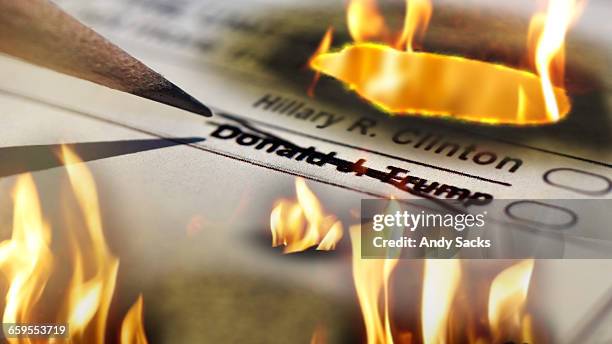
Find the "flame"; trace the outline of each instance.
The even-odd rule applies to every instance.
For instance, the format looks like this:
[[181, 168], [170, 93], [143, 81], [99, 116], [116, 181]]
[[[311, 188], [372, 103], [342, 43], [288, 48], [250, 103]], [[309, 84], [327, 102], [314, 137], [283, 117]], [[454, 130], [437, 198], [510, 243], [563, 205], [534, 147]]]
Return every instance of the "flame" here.
[[[415, 43], [415, 38], [422, 39], [431, 18], [432, 10], [431, 0], [405, 0], [406, 9], [403, 28], [399, 34], [394, 34], [387, 26], [383, 17], [378, 8], [376, 0], [351, 0], [347, 8], [347, 15], [346, 19], [349, 32], [353, 40], [358, 43], [369, 42], [383, 42], [395, 46], [398, 50], [404, 47], [409, 51], [413, 51]], [[320, 54], [320, 52], [316, 52], [315, 56]], [[399, 36], [394, 41], [394, 36]]]
[[383, 41], [389, 36], [389, 31], [385, 23], [384, 17], [381, 15], [377, 5], [376, 0], [351, 0], [348, 5], [346, 13], [347, 13], [346, 19], [349, 32], [355, 42], [365, 42], [375, 40]]
[[410, 52], [414, 51], [415, 41], [415, 37], [422, 39], [430, 21], [433, 8], [430, 0], [407, 0], [405, 20], [401, 36], [396, 46], [399, 50], [403, 46], [405, 46], [407, 51]]
[[[393, 344], [393, 332], [391, 327], [389, 285], [391, 275], [399, 263], [399, 258], [401, 253], [401, 249], [388, 249], [387, 254], [388, 258], [382, 259], [364, 259], [361, 255], [361, 226], [357, 225], [350, 228], [350, 235], [352, 244], [353, 260], [353, 277], [358, 299], [361, 309], [367, 337], [367, 344]], [[391, 214], [396, 212], [399, 208], [397, 201], [391, 200], [385, 211], [386, 214]], [[381, 316], [381, 311], [379, 305], [381, 294], [383, 299], [383, 313]], [[397, 233], [398, 236], [403, 233]]]
[[[431, 259], [425, 261], [422, 291], [421, 322], [422, 344], [469, 343], [476, 344], [506, 342], [517, 338], [523, 343], [532, 343], [537, 342], [534, 335], [532, 317], [524, 311], [534, 260], [526, 260], [504, 270], [495, 277], [491, 283], [488, 308], [489, 330], [475, 332], [480, 325], [478, 309], [455, 307], [454, 301], [463, 277], [460, 259]], [[364, 259], [361, 255], [361, 225], [354, 225], [350, 229], [353, 257], [353, 278], [366, 332], [366, 343], [371, 344], [416, 343], [415, 331], [403, 331], [392, 327], [390, 289], [390, 279], [398, 264], [401, 250], [388, 248], [388, 257], [384, 259]], [[393, 214], [394, 206], [390, 206], [384, 213]], [[457, 324], [463, 327], [457, 333]], [[458, 313], [454, 318], [452, 313]]]
[[[529, 259], [514, 265], [501, 272], [492, 282], [489, 295], [488, 316], [490, 326], [494, 336], [505, 340], [512, 336], [520, 335], [520, 329], [530, 327], [529, 325], [525, 326], [525, 322], [530, 322], [529, 318], [525, 318], [524, 308], [527, 297], [530, 281], [534, 265], [534, 260]], [[524, 341], [529, 338], [523, 338]], [[521, 336], [525, 337], [526, 333]]]
[[[422, 344], [440, 344], [461, 342], [478, 344], [492, 342], [505, 342], [509, 339], [522, 338], [520, 342], [534, 343], [532, 319], [524, 310], [530, 279], [534, 264], [534, 260], [526, 260], [504, 270], [494, 278], [491, 285], [488, 308], [489, 331], [475, 332], [480, 325], [470, 320], [460, 326], [465, 327], [456, 332], [457, 324], [456, 319], [479, 313], [473, 308], [464, 309], [455, 305], [454, 301], [463, 277], [460, 260], [456, 259], [425, 259], [422, 290], [421, 321]], [[366, 344], [416, 343], [415, 331], [404, 331], [392, 327], [390, 285], [391, 277], [398, 266], [402, 248], [388, 248], [384, 259], [362, 259], [361, 225], [354, 225], [349, 229], [352, 247], [353, 280], [366, 332]], [[400, 210], [399, 203], [392, 199], [383, 214], [396, 214]], [[403, 236], [403, 230], [399, 228], [387, 228], [385, 232], [397, 239]], [[456, 312], [460, 315], [451, 319], [452, 312]], [[480, 319], [476, 315], [473, 319]]]
[[448, 318], [452, 302], [459, 283], [461, 274], [459, 261], [454, 259], [446, 260], [427, 260], [425, 263], [425, 274], [423, 288], [422, 313], [422, 320], [423, 342], [426, 344], [442, 344], [447, 343], [447, 336]]
[[140, 294], [137, 300], [129, 310], [124, 319], [121, 326], [121, 344], [147, 344], [148, 342], [146, 338], [142, 319], [143, 317], [143, 298]]
[[327, 335], [327, 331], [325, 327], [321, 325], [318, 325], [315, 329], [311, 338], [310, 344], [327, 344], [328, 342]]
[[577, 5], [578, 0], [549, 0], [547, 13], [536, 13], [532, 18], [528, 39], [530, 58], [537, 73], [519, 70], [501, 65], [464, 58], [415, 51], [423, 37], [432, 16], [432, 5], [430, 0], [407, 0], [403, 27], [399, 35], [390, 32], [374, 0], [351, 0], [347, 9], [347, 24], [354, 43], [334, 52], [318, 49], [310, 59], [309, 66], [317, 73], [316, 80], [322, 73], [340, 80], [362, 97], [383, 111], [396, 114], [419, 114], [425, 116], [451, 117], [462, 120], [492, 124], [512, 124], [519, 125], [555, 123], [565, 117], [571, 109], [571, 103], [562, 85], [564, 62], [564, 46], [565, 36], [571, 23], [579, 16], [584, 1]]
[[[308, 62], [308, 65], [310, 65], [315, 57], [328, 52], [333, 42], [333, 28], [329, 27], [326, 32], [321, 41], [317, 49], [311, 58]], [[314, 92], [317, 84], [320, 78], [320, 72], [316, 72], [310, 85], [308, 89], [307, 93], [309, 97], [314, 97]]]
[[[9, 282], [8, 291], [5, 300], [5, 307], [2, 319], [4, 323], [23, 323], [35, 318], [33, 308], [40, 298], [51, 272], [52, 262], [53, 257], [49, 246], [51, 238], [50, 228], [43, 220], [38, 195], [31, 175], [20, 175], [17, 181], [13, 196], [15, 206], [13, 222], [13, 230], [11, 238], [0, 243], [0, 269]], [[17, 344], [18, 340], [9, 340], [9, 341]]]
[[[406, 10], [403, 28], [399, 34], [394, 34], [387, 26], [383, 17], [378, 8], [376, 0], [350, 0], [347, 7], [347, 14], [346, 19], [349, 32], [352, 38], [355, 42], [362, 43], [373, 41], [385, 42], [390, 45], [394, 45], [398, 49], [405, 47], [407, 51], [413, 51], [416, 40], [415, 38], [422, 39], [431, 18], [432, 8], [430, 0], [406, 0]], [[315, 59], [319, 56], [326, 54], [329, 50], [333, 41], [333, 27], [329, 27], [318, 47], [309, 60], [308, 65], [312, 67]], [[314, 90], [322, 72], [317, 69], [307, 93], [310, 97], [314, 97]]]
[[554, 89], [553, 80], [551, 73], [554, 65], [556, 65], [557, 74], [561, 76], [556, 79], [563, 79], [565, 37], [572, 21], [576, 18], [578, 4], [576, 0], [549, 0], [546, 14], [538, 13], [532, 17], [528, 42], [532, 57], [535, 50], [535, 65], [541, 81], [542, 90], [546, 104], [547, 114], [552, 122], [557, 122], [561, 116]]
[[[397, 113], [418, 113], [429, 116], [452, 116], [459, 119], [485, 123], [532, 124], [549, 123], [545, 101], [542, 96], [540, 79], [533, 73], [516, 70], [508, 67], [457, 57], [451, 57], [419, 52], [404, 52], [379, 44], [365, 43], [358, 45], [350, 45], [338, 52], [323, 54], [314, 59], [311, 66], [316, 70], [346, 82], [350, 88], [386, 112]], [[563, 89], [556, 87], [554, 91], [561, 111], [565, 114], [569, 112], [570, 102]], [[521, 87], [527, 95], [523, 107], [525, 119], [516, 118], [520, 100], [518, 91]], [[465, 80], [475, 85], [489, 85], [485, 88], [475, 87], [466, 87]]]
[[386, 319], [390, 318], [387, 313], [388, 308], [385, 303], [385, 316], [381, 315], [379, 304], [379, 300], [386, 284], [384, 271], [390, 271], [390, 268], [385, 269], [385, 265], [386, 259], [363, 259], [361, 256], [361, 240], [360, 235], [361, 227], [358, 225], [350, 228], [350, 235], [352, 244], [353, 256], [353, 278], [366, 330], [367, 344], [377, 344], [394, 343], [386, 325]]
[[[42, 300], [47, 283], [51, 277], [54, 257], [50, 248], [52, 230], [43, 219], [38, 194], [31, 175], [25, 174], [18, 177], [14, 192], [14, 218], [11, 238], [0, 243], [0, 269], [8, 282], [8, 289], [2, 317], [4, 323], [30, 324], [45, 323], [68, 324], [69, 343], [106, 343], [105, 335], [108, 313], [115, 285], [119, 261], [109, 250], [103, 232], [96, 188], [92, 175], [76, 155], [66, 147], [62, 147], [61, 156], [66, 166], [69, 181], [83, 219], [83, 227], [71, 226], [66, 229], [69, 253], [73, 272], [67, 284], [65, 297], [59, 301], [56, 313], [52, 318], [41, 319], [39, 314], [47, 314], [39, 309], [54, 300]], [[29, 338], [8, 338], [9, 343], [32, 343]]]
[[[88, 237], [88, 242], [73, 245], [73, 260], [75, 264], [75, 270], [69, 287], [68, 302], [68, 310], [71, 335], [77, 338], [83, 338], [86, 329], [91, 328], [96, 342], [104, 343], [107, 316], [115, 286], [116, 277], [119, 265], [118, 259], [112, 255], [105, 241], [99, 209], [98, 198], [94, 180], [90, 172], [75, 154], [65, 147], [62, 147], [62, 157], [65, 164], [69, 180], [85, 221], [85, 231]], [[87, 257], [91, 258], [90, 264], [95, 270], [91, 272], [85, 271], [85, 264], [83, 252], [88, 252]], [[86, 278], [86, 274], [93, 277]], [[88, 249], [83, 249], [85, 245]]]
[[272, 235], [272, 247], [284, 246], [284, 253], [290, 253], [302, 251], [317, 245], [317, 250], [334, 250], [337, 244], [341, 239], [343, 235], [342, 224], [332, 215], [325, 215], [322, 207], [316, 196], [308, 187], [303, 178], [296, 178], [295, 185], [297, 198], [297, 202], [289, 200], [280, 200], [271, 212], [270, 223]]

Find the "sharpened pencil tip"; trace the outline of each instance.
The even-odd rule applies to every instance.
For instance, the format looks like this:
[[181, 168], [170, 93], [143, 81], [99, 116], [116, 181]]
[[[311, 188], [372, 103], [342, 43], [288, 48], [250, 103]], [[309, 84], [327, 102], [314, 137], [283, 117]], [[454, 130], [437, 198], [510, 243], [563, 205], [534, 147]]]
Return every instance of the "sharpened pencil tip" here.
[[155, 101], [194, 113], [207, 117], [211, 117], [213, 113], [208, 107], [187, 93], [177, 86], [169, 82], [161, 88], [151, 90], [151, 89], [135, 91], [133, 94]]
[[51, 1], [6, 1], [0, 0], [0, 52], [9, 54], [20, 59], [123, 92], [127, 92], [207, 117], [212, 115], [211, 110], [203, 104], [126, 52], [64, 12]]

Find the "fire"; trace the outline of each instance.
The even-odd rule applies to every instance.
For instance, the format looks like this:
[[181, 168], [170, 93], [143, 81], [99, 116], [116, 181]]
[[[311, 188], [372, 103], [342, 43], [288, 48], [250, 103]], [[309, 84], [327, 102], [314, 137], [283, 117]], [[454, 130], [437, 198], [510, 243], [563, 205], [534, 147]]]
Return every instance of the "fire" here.
[[534, 40], [530, 39], [529, 50], [535, 51], [535, 57], [534, 62], [540, 78], [548, 115], [551, 121], [558, 121], [561, 115], [559, 107], [556, 100], [552, 74], [553, 72], [552, 65], [557, 64], [556, 73], [561, 76], [556, 79], [563, 80], [565, 36], [572, 22], [575, 18], [577, 11], [577, 4], [576, 0], [549, 0], [548, 5], [547, 13], [539, 13], [533, 16], [530, 26], [530, 33], [529, 37], [537, 37]]
[[[432, 259], [424, 261], [424, 274], [422, 287], [420, 333], [416, 324], [409, 330], [398, 328], [392, 318], [390, 307], [393, 303], [390, 291], [390, 281], [400, 262], [401, 249], [388, 249], [386, 259], [364, 259], [361, 254], [361, 225], [354, 225], [350, 229], [353, 256], [352, 260], [354, 285], [361, 311], [366, 334], [365, 343], [370, 344], [391, 344], [395, 343], [410, 344], [422, 343], [427, 344], [462, 343], [501, 343], [515, 341], [530, 343], [535, 343], [531, 317], [525, 309], [530, 281], [534, 265], [534, 260], [524, 260], [500, 272], [491, 282], [487, 309], [480, 310], [470, 305], [459, 304], [455, 301], [465, 279], [460, 260], [452, 259]], [[391, 201], [385, 213], [392, 214], [397, 206], [396, 201]], [[488, 328], [482, 328], [483, 324], [479, 319], [486, 319], [488, 314]]]
[[322, 207], [316, 196], [308, 187], [303, 178], [296, 178], [295, 182], [297, 201], [283, 199], [278, 201], [271, 213], [270, 222], [273, 247], [284, 246], [284, 253], [292, 253], [302, 251], [317, 245], [317, 250], [334, 250], [343, 235], [342, 223], [332, 215], [325, 215]]
[[407, 52], [413, 52], [415, 44], [415, 38], [422, 40], [432, 15], [432, 5], [430, 0], [408, 0], [406, 6], [406, 12], [404, 25], [402, 33], [396, 47], [400, 48], [405, 45]]
[[[85, 331], [91, 323], [94, 341], [102, 343], [104, 339], [107, 316], [114, 289], [119, 263], [118, 259], [114, 257], [107, 246], [103, 233], [97, 193], [93, 177], [74, 153], [64, 147], [62, 151], [62, 157], [66, 166], [69, 180], [83, 216], [88, 240], [73, 246], [74, 273], [69, 287], [68, 302], [68, 311], [71, 334], [76, 338], [84, 339]], [[85, 268], [86, 260], [82, 252], [88, 252], [87, 257], [91, 257], [90, 265], [95, 269], [88, 274]], [[84, 277], [89, 274], [93, 277]]]
[[397, 114], [418, 114], [426, 116], [441, 116], [483, 123], [520, 125], [554, 123], [565, 117], [571, 109], [571, 103], [561, 83], [554, 81], [563, 79], [563, 51], [565, 36], [571, 23], [578, 17], [579, 7], [574, 0], [549, 0], [547, 12], [534, 14], [528, 39], [531, 59], [537, 73], [519, 70], [505, 66], [454, 56], [415, 51], [426, 30], [432, 14], [432, 6], [429, 0], [406, 0], [406, 10], [403, 28], [399, 34], [393, 33], [387, 26], [374, 0], [352, 0], [347, 9], [347, 24], [354, 43], [334, 52], [319, 48], [309, 61], [310, 67], [317, 72], [339, 79], [364, 98], [385, 112]]
[[143, 307], [143, 298], [140, 294], [136, 302], [129, 310], [124, 319], [121, 328], [121, 344], [147, 344], [148, 342], [145, 335], [142, 319]]
[[[397, 249], [387, 248], [386, 259], [364, 259], [361, 255], [361, 225], [351, 226], [350, 232], [353, 254], [353, 276], [355, 287], [360, 305], [366, 330], [368, 344], [376, 344], [393, 343], [393, 332], [390, 311], [390, 279], [399, 262], [401, 249]], [[399, 211], [399, 205], [397, 201], [392, 199], [389, 203], [385, 210], [385, 214], [393, 214]], [[379, 305], [381, 296], [383, 302], [382, 313]], [[402, 235], [402, 231], [396, 231], [395, 235]]]
[[[488, 317], [491, 329], [497, 339], [504, 338], [520, 338], [522, 325], [529, 321], [524, 312], [524, 307], [527, 297], [531, 276], [534, 265], [534, 260], [526, 260], [508, 268], [498, 275], [492, 283], [489, 294]], [[524, 342], [529, 338], [522, 338]]]
[[[108, 312], [114, 291], [119, 261], [109, 250], [104, 236], [95, 184], [91, 174], [77, 156], [64, 146], [60, 155], [66, 165], [69, 180], [82, 217], [82, 228], [76, 225], [80, 221], [75, 218], [67, 219], [71, 226], [65, 230], [67, 235], [73, 275], [66, 281], [65, 296], [59, 301], [56, 314], [49, 318], [41, 319], [39, 315], [50, 311], [41, 312], [46, 305], [58, 301], [43, 298], [47, 284], [52, 276], [54, 256], [50, 247], [52, 229], [43, 219], [38, 193], [31, 175], [25, 174], [18, 177], [14, 193], [14, 212], [12, 233], [11, 238], [0, 243], [0, 269], [8, 282], [3, 319], [3, 323], [30, 324], [67, 324], [70, 343], [104, 343]], [[29, 338], [10, 338], [9, 343], [31, 343]]]
[[[353, 277], [366, 331], [367, 340], [366, 344], [378, 344], [393, 343], [389, 312], [388, 281], [395, 267], [396, 263], [396, 259], [363, 259], [361, 256], [361, 249], [360, 226], [355, 226], [350, 228], [350, 234], [353, 252]], [[381, 295], [384, 299], [384, 311], [381, 312], [380, 301]]]
[[461, 271], [458, 260], [450, 259], [452, 260], [427, 260], [425, 263], [425, 274], [423, 288], [422, 313], [422, 320], [423, 342], [426, 344], [432, 344], [447, 343], [447, 337], [448, 319], [453, 299], [459, 283]]
[[30, 175], [23, 175], [18, 178], [13, 197], [15, 206], [13, 222], [13, 230], [11, 238], [0, 243], [0, 269], [9, 282], [8, 291], [5, 298], [5, 307], [3, 315], [3, 323], [22, 323], [34, 318], [33, 308], [40, 298], [51, 272], [52, 255], [49, 246], [51, 238], [50, 228], [43, 220], [37, 192], [32, 179]]
[[390, 34], [386, 25], [384, 18], [379, 11], [375, 0], [353, 0], [349, 2], [347, 9], [347, 20], [348, 30], [355, 42], [365, 42], [375, 40], [384, 40]]
[[[399, 33], [395, 33], [390, 30], [378, 8], [376, 0], [352, 0], [348, 3], [346, 20], [349, 32], [353, 40], [358, 43], [373, 42], [383, 42], [394, 46], [398, 49], [405, 49], [411, 52], [416, 43], [414, 38], [422, 39], [430, 20], [432, 12], [432, 6], [430, 0], [418, 0], [406, 1], [406, 11], [403, 29]], [[322, 53], [318, 49], [313, 56], [316, 56]]]
[[[309, 66], [312, 62], [312, 59], [316, 56], [328, 52], [332, 44], [333, 40], [333, 29], [331, 26], [326, 32], [317, 49], [311, 60], [307, 61]], [[314, 97], [314, 93], [315, 89], [317, 83], [320, 78], [320, 72], [316, 72], [315, 75], [307, 92], [308, 96]]]

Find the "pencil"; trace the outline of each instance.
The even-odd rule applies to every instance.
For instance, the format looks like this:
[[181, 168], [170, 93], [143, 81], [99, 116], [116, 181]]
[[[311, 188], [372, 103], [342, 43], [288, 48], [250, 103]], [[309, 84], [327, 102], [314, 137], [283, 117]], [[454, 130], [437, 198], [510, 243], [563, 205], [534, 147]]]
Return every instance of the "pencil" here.
[[110, 42], [63, 11], [49, 0], [0, 0], [0, 52], [55, 71], [93, 82], [97, 84], [145, 98], [208, 117], [213, 114], [209, 108], [120, 48]]

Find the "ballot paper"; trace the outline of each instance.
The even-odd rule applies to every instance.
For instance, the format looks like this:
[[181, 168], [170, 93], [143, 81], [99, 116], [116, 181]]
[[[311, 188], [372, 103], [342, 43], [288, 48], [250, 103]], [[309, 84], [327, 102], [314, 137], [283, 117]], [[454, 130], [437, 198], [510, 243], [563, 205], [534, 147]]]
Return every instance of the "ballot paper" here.
[[[405, 191], [383, 180], [359, 173], [359, 165], [385, 173], [414, 176], [425, 185], [436, 185], [425, 196], [440, 199], [457, 190], [468, 190], [467, 200], [495, 199], [529, 201], [527, 214], [537, 219], [540, 207], [558, 207], [558, 200], [598, 199], [604, 202], [612, 198], [612, 79], [608, 70], [600, 70], [598, 89], [578, 98], [568, 121], [544, 128], [503, 128], [413, 117], [394, 117], [380, 112], [329, 80], [321, 80], [312, 98], [306, 94], [312, 75], [304, 66], [329, 24], [343, 27], [343, 1], [135, 1], [115, 0], [101, 1], [60, 0], [60, 6], [213, 108], [215, 117], [205, 118], [45, 70], [7, 57], [0, 57], [0, 95], [2, 107], [1, 147], [10, 147], [72, 143], [101, 143], [124, 142], [125, 151], [106, 157], [92, 157], [89, 163], [98, 181], [103, 203], [110, 207], [113, 241], [119, 242], [123, 255], [134, 258], [139, 277], [152, 283], [174, 269], [206, 270], [225, 269], [261, 275], [348, 298], [347, 265], [340, 257], [302, 263], [266, 254], [260, 243], [267, 240], [269, 213], [276, 199], [294, 197], [293, 181], [296, 176], [306, 178], [326, 209], [339, 217], [346, 226], [360, 221], [349, 214], [359, 211], [361, 199], [380, 198], [416, 199], [423, 196]], [[600, 271], [611, 268], [610, 260], [538, 261], [533, 300], [547, 316], [557, 342], [570, 342], [580, 321], [607, 299], [612, 277]], [[590, 17], [571, 34], [609, 55], [610, 37], [595, 30], [603, 1], [591, 1], [584, 16]], [[573, 202], [563, 203], [580, 224], [592, 224], [602, 211], [584, 207], [569, 208]], [[301, 152], [283, 154], [265, 139], [276, 137], [302, 148]], [[608, 223], [595, 222], [597, 230], [577, 236], [611, 241]], [[185, 235], [185, 230], [194, 219], [203, 219], [205, 235], [194, 238]], [[36, 177], [51, 184], [59, 171], [40, 165]], [[506, 210], [490, 215], [500, 222], [526, 224]], [[155, 139], [169, 139], [190, 144], [161, 146], [144, 142]], [[26, 169], [5, 172], [7, 178]], [[330, 164], [331, 159], [344, 161], [344, 165]], [[145, 268], [153, 261], [157, 269]], [[465, 6], [480, 6], [478, 0]], [[611, 334], [601, 334], [604, 343]]]
[[[560, 199], [594, 197], [609, 197], [612, 154], [609, 142], [610, 127], [601, 127], [610, 119], [606, 111], [610, 96], [602, 90], [599, 114], [580, 113], [580, 103], [571, 121], [579, 123], [562, 123], [558, 127], [518, 129], [449, 124], [444, 121], [423, 121], [416, 119], [390, 118], [360, 102], [330, 102], [325, 96], [309, 98], [305, 91], [309, 83], [299, 84], [295, 80], [304, 75], [305, 51], [315, 48], [318, 40], [333, 19], [329, 14], [328, 23], [294, 20], [299, 14], [316, 16], [335, 6], [288, 2], [188, 2], [176, 4], [144, 1], [128, 5], [121, 1], [85, 4], [77, 1], [59, 2], [80, 18], [133, 52], [215, 108], [220, 115], [205, 126], [208, 136], [220, 126], [227, 125], [247, 134], [253, 133], [238, 122], [244, 120], [259, 129], [326, 154], [332, 152], [349, 161], [365, 158], [367, 167], [388, 171], [387, 165], [401, 168], [416, 176], [431, 182], [468, 189], [472, 195], [479, 193], [499, 198]], [[228, 139], [210, 138], [205, 145], [238, 158], [248, 157], [271, 167], [287, 169], [294, 173], [375, 195], [403, 194], [365, 178], [336, 173], [295, 159], [279, 158], [277, 154], [266, 154], [264, 149], [255, 150], [257, 137], [246, 138], [239, 135]], [[138, 115], [121, 117], [122, 121], [172, 133], [174, 128], [155, 121], [142, 122]], [[232, 129], [219, 134], [229, 138]]]

